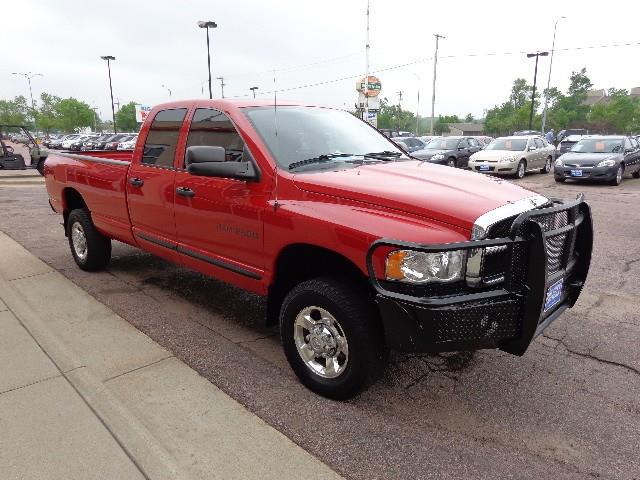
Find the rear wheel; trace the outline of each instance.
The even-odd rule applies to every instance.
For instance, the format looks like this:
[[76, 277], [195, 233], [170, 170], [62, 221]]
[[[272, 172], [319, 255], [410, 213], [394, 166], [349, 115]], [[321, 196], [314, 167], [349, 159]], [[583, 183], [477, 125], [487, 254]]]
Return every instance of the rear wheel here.
[[281, 337], [286, 356], [293, 370], [304, 385], [311, 390], [326, 397], [341, 400], [351, 398], [379, 377], [384, 371], [387, 357], [377, 310], [364, 291], [332, 278], [317, 278], [300, 283], [286, 297], [282, 305], [280, 316]]
[[636, 179], [640, 178], [640, 166], [639, 168], [636, 172], [635, 171], [632, 175], [633, 178]]
[[624, 167], [621, 163], [616, 171], [616, 175], [613, 179], [609, 181], [609, 184], [613, 186], [619, 186], [622, 181], [623, 176], [624, 172]]
[[456, 160], [454, 157], [450, 157], [447, 161], [447, 165], [454, 168], [458, 165], [457, 164]]
[[526, 162], [525, 160], [521, 160], [518, 165], [515, 175], [516, 178], [521, 179], [525, 176], [526, 168]]
[[546, 174], [550, 172], [551, 168], [551, 164], [552, 160], [551, 157], [548, 157], [545, 162], [545, 164], [543, 168], [541, 169], [541, 173]]
[[67, 234], [72, 255], [77, 265], [82, 269], [86, 271], [97, 271], [106, 267], [110, 261], [111, 257], [111, 240], [100, 233], [95, 227], [91, 219], [89, 211], [85, 209], [74, 209], [69, 215], [67, 222]]

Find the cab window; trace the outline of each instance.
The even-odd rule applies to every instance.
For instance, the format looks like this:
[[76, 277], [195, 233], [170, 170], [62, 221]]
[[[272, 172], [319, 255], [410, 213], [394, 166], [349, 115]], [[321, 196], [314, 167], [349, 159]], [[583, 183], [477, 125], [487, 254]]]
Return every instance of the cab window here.
[[187, 148], [191, 146], [217, 146], [225, 148], [226, 156], [226, 161], [244, 161], [244, 155], [243, 154], [245, 146], [243, 141], [230, 120], [224, 113], [213, 109], [200, 108], [195, 111], [189, 131], [187, 142]]
[[176, 109], [162, 110], [157, 113], [152, 123], [145, 141], [142, 160], [143, 165], [172, 168], [174, 163], [175, 151], [181, 127], [185, 118], [187, 110], [186, 108]]

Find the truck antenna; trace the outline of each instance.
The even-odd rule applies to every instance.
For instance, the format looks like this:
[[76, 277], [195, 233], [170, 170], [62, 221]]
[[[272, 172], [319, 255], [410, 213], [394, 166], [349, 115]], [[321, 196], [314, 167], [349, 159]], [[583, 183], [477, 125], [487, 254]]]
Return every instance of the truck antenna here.
[[279, 150], [278, 125], [277, 120], [277, 92], [276, 75], [276, 71], [274, 68], [273, 73], [274, 95], [274, 122], [275, 144], [276, 148], [275, 149], [274, 182], [274, 211], [279, 207], [278, 196], [278, 180], [277, 163], [277, 159], [280, 153]]

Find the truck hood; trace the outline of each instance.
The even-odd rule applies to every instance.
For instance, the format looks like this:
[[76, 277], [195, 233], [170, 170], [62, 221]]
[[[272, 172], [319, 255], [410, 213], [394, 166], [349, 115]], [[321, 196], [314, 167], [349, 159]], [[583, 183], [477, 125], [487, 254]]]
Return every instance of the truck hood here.
[[466, 229], [471, 229], [476, 219], [487, 212], [504, 205], [537, 194], [521, 187], [501, 179], [455, 168], [416, 161], [403, 161], [390, 163], [365, 165], [343, 170], [296, 174], [293, 180], [296, 186], [305, 191], [334, 196], [386, 207], [457, 226]]

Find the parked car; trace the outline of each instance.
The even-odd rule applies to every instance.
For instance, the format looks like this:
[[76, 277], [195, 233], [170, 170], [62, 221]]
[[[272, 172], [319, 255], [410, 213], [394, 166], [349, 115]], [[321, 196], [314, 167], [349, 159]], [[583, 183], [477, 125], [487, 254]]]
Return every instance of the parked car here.
[[400, 142], [407, 148], [403, 147], [406, 151], [410, 153], [422, 149], [426, 146], [424, 142], [415, 137], [406, 137], [392, 137], [391, 140], [395, 142]]
[[540, 131], [530, 130], [524, 130], [522, 131], [517, 131], [513, 133], [513, 136], [544, 136]]
[[605, 181], [612, 185], [620, 185], [624, 174], [631, 174], [633, 178], [640, 178], [640, 151], [630, 137], [618, 136], [590, 136], [580, 140], [566, 153], [556, 160], [554, 171], [555, 181], [562, 183], [568, 179], [586, 181]]
[[412, 156], [418, 159], [454, 167], [466, 168], [471, 155], [481, 150], [480, 143], [472, 137], [449, 136], [451, 137], [441, 137], [434, 139], [427, 144], [424, 149], [412, 153]]
[[[85, 142], [82, 148], [83, 151], [99, 150], [103, 148], [102, 142], [104, 142], [108, 139], [114, 135], [112, 134], [100, 134], [102, 135], [97, 135]], [[102, 143], [102, 148], [99, 147]]]
[[[52, 152], [45, 165], [45, 179], [50, 205], [60, 215], [71, 254], [79, 268], [90, 272], [105, 268], [110, 261], [112, 238], [266, 297], [266, 323], [278, 325], [286, 357], [301, 382], [316, 393], [337, 399], [351, 398], [383, 374], [389, 349], [411, 352], [436, 352], [498, 348], [515, 355], [523, 355], [532, 341], [578, 299], [589, 268], [592, 245], [592, 222], [589, 208], [580, 197], [567, 202], [550, 199], [508, 182], [500, 182], [465, 171], [419, 161], [406, 156], [387, 138], [346, 111], [291, 105], [278, 109], [278, 136], [274, 135], [273, 105], [251, 106], [231, 100], [194, 100], [156, 105], [147, 116], [134, 151], [60, 155]], [[558, 243], [560, 234], [573, 240]], [[515, 236], [505, 235], [513, 226]]]
[[128, 135], [122, 134], [109, 134], [95, 142], [95, 150], [102, 150], [106, 149], [106, 145], [110, 143], [119, 142]]
[[585, 129], [579, 128], [576, 128], [572, 129], [568, 129], [560, 130], [556, 136], [556, 143], [559, 144], [565, 138], [571, 135], [582, 135], [580, 136], [588, 135], [588, 131]]
[[118, 144], [122, 142], [126, 142], [130, 140], [134, 137], [134, 135], [128, 134], [124, 134], [118, 138], [114, 138], [116, 137], [110, 139], [105, 143], [104, 150], [117, 150], [118, 148]]
[[441, 136], [437, 136], [433, 135], [435, 136], [424, 136], [416, 137], [420, 140], [426, 145], [428, 143], [432, 140], [433, 140], [437, 138], [441, 138]]
[[73, 134], [66, 136], [62, 142], [61, 143], [61, 148], [64, 149], [70, 149], [72, 144], [76, 141], [81, 137], [84, 136], [81, 134]]
[[76, 151], [81, 151], [86, 150], [83, 145], [87, 142], [91, 140], [96, 137], [90, 134], [86, 134], [88, 135], [83, 135], [70, 144], [69, 150]]
[[398, 137], [412, 137], [413, 135], [411, 132], [398, 130], [399, 129], [383, 129], [385, 128], [378, 130], [382, 133], [389, 138]]
[[472, 138], [476, 139], [480, 144], [483, 149], [493, 140], [493, 138], [489, 136], [474, 136], [470, 138]]
[[557, 147], [558, 155], [562, 155], [568, 151], [580, 140], [586, 136], [584, 135], [579, 135], [575, 134], [577, 135], [572, 135], [566, 136], [561, 140]]
[[496, 138], [483, 150], [474, 154], [469, 163], [469, 168], [475, 171], [500, 175], [512, 175], [518, 178], [523, 178], [526, 172], [537, 171], [549, 173], [555, 156], [555, 147], [551, 145], [541, 136], [510, 136]]
[[135, 147], [137, 140], [137, 135], [136, 135], [129, 139], [130, 140], [120, 142], [117, 147], [117, 150], [133, 150]]

